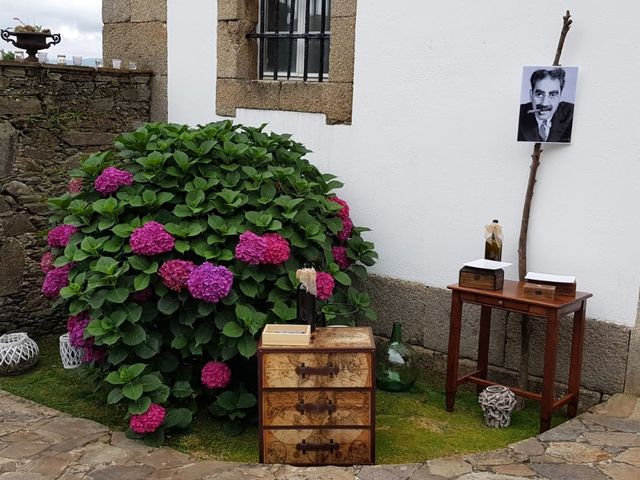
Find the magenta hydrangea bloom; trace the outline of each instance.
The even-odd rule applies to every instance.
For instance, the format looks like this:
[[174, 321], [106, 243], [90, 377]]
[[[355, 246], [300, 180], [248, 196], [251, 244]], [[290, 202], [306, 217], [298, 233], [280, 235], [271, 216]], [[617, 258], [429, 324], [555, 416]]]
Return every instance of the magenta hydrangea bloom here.
[[134, 293], [131, 296], [135, 301], [139, 302], [143, 302], [148, 300], [152, 298], [153, 296], [153, 291], [150, 287], [145, 289]]
[[343, 200], [338, 197], [329, 197], [328, 200], [338, 204], [342, 206], [343, 208], [337, 212], [337, 215], [344, 220], [345, 219], [349, 218], [350, 213], [350, 209], [347, 203]]
[[[86, 327], [90, 322], [90, 318], [87, 312], [83, 312], [77, 315], [69, 317], [67, 323], [67, 331], [69, 335], [69, 343], [73, 346], [79, 348], [84, 348], [88, 343], [84, 336], [84, 331]], [[91, 338], [90, 344], [93, 345], [93, 338]]]
[[194, 268], [187, 282], [187, 286], [189, 291], [194, 298], [203, 300], [210, 303], [216, 303], [221, 299], [228, 295], [233, 282], [233, 273], [224, 266], [215, 266], [209, 262], [205, 262], [201, 265]]
[[164, 423], [166, 412], [165, 408], [157, 404], [151, 404], [147, 411], [145, 413], [137, 415], [132, 415], [130, 421], [130, 426], [131, 430], [138, 434], [145, 434], [154, 432]]
[[351, 263], [347, 255], [347, 251], [346, 247], [340, 246], [334, 246], [332, 249], [332, 254], [336, 264], [342, 269], [345, 269], [349, 267]]
[[47, 239], [49, 246], [54, 247], [58, 247], [63, 248], [67, 246], [69, 242], [71, 237], [78, 231], [77, 227], [68, 224], [64, 224], [56, 227], [49, 231]]
[[225, 363], [216, 361], [210, 361], [202, 368], [201, 375], [201, 380], [203, 385], [209, 389], [224, 388], [230, 383], [231, 377], [231, 370]]
[[69, 285], [68, 274], [72, 267], [72, 264], [68, 264], [61, 267], [51, 269], [45, 276], [41, 291], [48, 298], [54, 298], [58, 296], [61, 289]]
[[133, 185], [133, 176], [130, 172], [113, 167], [106, 167], [96, 179], [94, 183], [94, 188], [103, 196], [107, 196], [117, 191], [123, 185]]
[[83, 186], [83, 182], [82, 178], [73, 178], [69, 181], [67, 189], [69, 193], [74, 194], [80, 193], [82, 190]]
[[326, 300], [330, 298], [333, 294], [335, 284], [335, 280], [331, 274], [324, 272], [316, 272], [316, 282], [317, 298], [320, 300]]
[[40, 267], [42, 272], [46, 274], [47, 273], [54, 268], [53, 263], [55, 259], [52, 253], [48, 251], [43, 254], [43, 255], [40, 262]]
[[82, 361], [85, 362], [100, 361], [106, 357], [107, 351], [105, 347], [98, 347], [94, 345], [93, 346], [94, 338], [88, 339], [88, 344], [84, 347], [84, 351]]
[[164, 263], [163, 263], [158, 272], [165, 286], [172, 290], [179, 292], [187, 286], [187, 281], [195, 266], [192, 262], [181, 260], [170, 260]]
[[144, 225], [135, 229], [130, 236], [130, 245], [133, 252], [138, 255], [152, 256], [170, 251], [175, 247], [175, 239], [167, 232], [162, 224], [154, 221], [149, 221]]
[[240, 235], [238, 244], [235, 250], [235, 256], [237, 259], [246, 263], [256, 265], [262, 262], [267, 248], [267, 241], [263, 238], [250, 231], [246, 231]]
[[351, 235], [353, 227], [352, 219], [348, 218], [342, 218], [343, 228], [337, 235], [338, 240], [343, 243], [347, 241]]
[[261, 263], [278, 265], [287, 261], [290, 256], [290, 248], [289, 243], [287, 240], [277, 233], [265, 233], [262, 237], [268, 244]]

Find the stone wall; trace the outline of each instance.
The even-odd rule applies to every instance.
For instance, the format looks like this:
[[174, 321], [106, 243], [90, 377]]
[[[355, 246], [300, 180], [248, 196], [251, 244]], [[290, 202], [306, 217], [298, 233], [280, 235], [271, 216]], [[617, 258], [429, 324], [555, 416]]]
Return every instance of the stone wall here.
[[45, 247], [48, 224], [47, 197], [61, 195], [66, 189], [69, 170], [78, 166], [80, 160], [88, 153], [109, 147], [117, 134], [134, 129], [149, 120], [150, 72], [141, 71], [131, 72], [81, 67], [29, 64], [22, 62], [0, 62], [0, 334], [19, 330], [28, 332], [35, 336], [62, 330], [65, 319], [50, 309], [49, 302], [39, 293], [43, 277], [38, 264]]
[[[426, 368], [444, 376], [446, 369], [451, 295], [449, 290], [430, 287], [418, 283], [373, 275], [367, 281], [366, 287], [379, 318], [372, 326], [376, 335], [389, 337], [393, 322], [401, 322], [403, 326], [403, 340], [417, 347], [421, 364]], [[631, 330], [627, 327], [588, 318], [589, 310], [587, 301], [587, 316], [582, 367], [580, 409], [584, 409], [596, 404], [614, 394], [625, 390], [625, 375], [630, 364], [638, 362], [629, 351]], [[489, 362], [490, 366], [489, 379], [517, 386], [520, 349], [520, 315], [495, 309], [492, 313]], [[477, 306], [464, 304], [460, 351], [461, 369], [474, 370], [477, 351], [480, 312]], [[545, 322], [532, 316], [530, 343], [530, 385], [540, 390], [543, 365]], [[571, 331], [571, 318], [562, 318], [560, 324], [560, 337], [558, 347], [557, 385], [558, 395], [567, 389]]]
[[105, 66], [110, 65], [113, 58], [123, 59], [123, 66], [127, 66], [130, 60], [136, 62], [138, 68], [143, 68], [151, 71], [155, 74], [151, 80], [152, 95], [151, 100], [151, 120], [156, 121], [167, 121], [167, 4], [166, 0], [103, 0], [102, 5], [103, 35], [103, 57]]

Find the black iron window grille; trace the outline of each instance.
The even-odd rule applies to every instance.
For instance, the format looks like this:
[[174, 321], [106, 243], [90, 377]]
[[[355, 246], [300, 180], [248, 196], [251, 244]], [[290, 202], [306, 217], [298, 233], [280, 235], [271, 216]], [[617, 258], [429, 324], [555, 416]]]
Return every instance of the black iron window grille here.
[[322, 81], [328, 77], [330, 36], [330, 0], [260, 0], [259, 19], [256, 33], [248, 34], [248, 37], [257, 39], [259, 44], [258, 74], [260, 79], [271, 79], [276, 80], [280, 78]]

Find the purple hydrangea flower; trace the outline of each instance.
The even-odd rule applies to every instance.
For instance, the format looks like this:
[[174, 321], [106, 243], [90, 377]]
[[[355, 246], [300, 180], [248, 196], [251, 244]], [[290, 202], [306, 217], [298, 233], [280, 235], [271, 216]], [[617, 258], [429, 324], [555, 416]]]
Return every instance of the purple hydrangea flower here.
[[165, 286], [172, 290], [179, 292], [185, 287], [187, 286], [187, 281], [191, 273], [195, 266], [191, 261], [179, 260], [175, 260], [170, 260], [162, 264], [158, 272]]
[[42, 287], [42, 293], [48, 298], [53, 298], [59, 295], [60, 290], [69, 285], [68, 275], [73, 265], [72, 264], [68, 264], [61, 267], [51, 269], [46, 275]]
[[58, 247], [63, 248], [67, 246], [69, 242], [71, 237], [78, 231], [77, 227], [68, 224], [64, 224], [56, 227], [49, 231], [47, 239], [49, 246], [54, 247]]
[[107, 196], [117, 191], [123, 185], [133, 185], [133, 176], [130, 172], [113, 167], [106, 167], [96, 179], [94, 183], [94, 188], [103, 196]]
[[130, 236], [130, 245], [133, 253], [140, 255], [151, 256], [171, 251], [175, 245], [175, 239], [167, 232], [162, 224], [154, 221], [150, 221], [141, 227], [135, 229]]
[[268, 248], [267, 241], [263, 238], [250, 231], [246, 231], [240, 235], [238, 244], [235, 250], [235, 256], [237, 259], [246, 263], [256, 265], [261, 263]]
[[208, 262], [206, 262], [201, 265], [194, 268], [188, 279], [187, 284], [188, 290], [194, 298], [203, 300], [210, 303], [216, 303], [221, 299], [228, 295], [233, 282], [233, 273], [225, 267], [221, 266], [215, 266]]

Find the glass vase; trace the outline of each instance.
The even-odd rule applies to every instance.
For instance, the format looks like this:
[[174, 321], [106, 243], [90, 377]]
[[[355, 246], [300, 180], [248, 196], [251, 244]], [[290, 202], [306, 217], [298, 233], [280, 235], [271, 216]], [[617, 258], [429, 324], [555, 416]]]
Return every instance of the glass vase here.
[[378, 388], [384, 390], [398, 392], [408, 390], [415, 383], [417, 376], [415, 353], [411, 346], [403, 342], [401, 338], [401, 323], [394, 322], [391, 338], [389, 342], [385, 342], [378, 347], [376, 353], [376, 383]]

